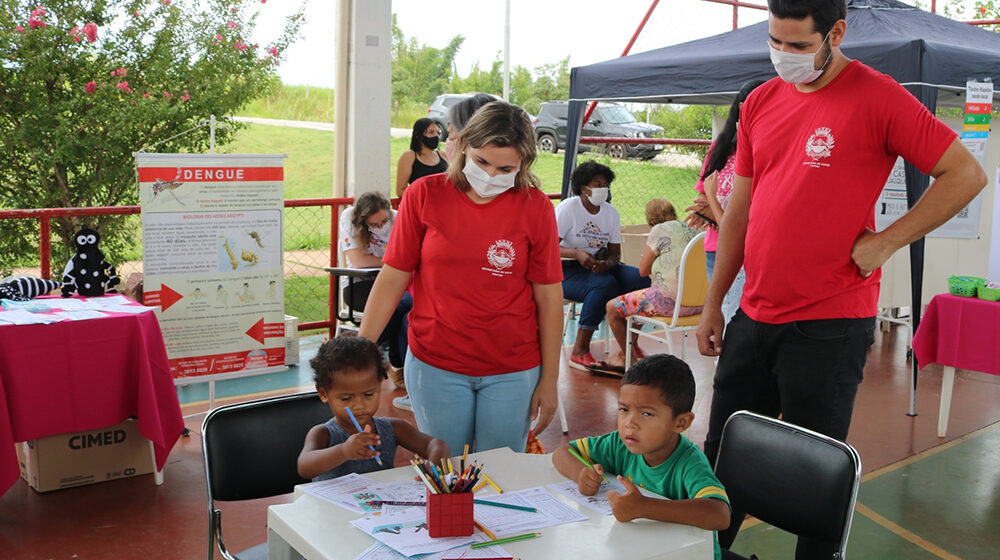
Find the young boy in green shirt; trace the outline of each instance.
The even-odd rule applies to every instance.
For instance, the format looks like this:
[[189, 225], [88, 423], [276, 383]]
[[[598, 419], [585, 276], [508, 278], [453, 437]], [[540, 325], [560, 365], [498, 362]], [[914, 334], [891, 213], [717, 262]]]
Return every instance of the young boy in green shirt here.
[[[730, 521], [728, 496], [713, 472], [705, 456], [682, 432], [689, 428], [694, 419], [692, 409], [695, 392], [695, 382], [689, 366], [678, 358], [664, 353], [641, 359], [626, 372], [621, 382], [618, 409], [617, 430], [604, 435], [579, 439], [559, 447], [553, 454], [553, 464], [562, 474], [576, 481], [581, 495], [594, 495], [599, 490], [604, 472], [615, 475], [627, 491], [623, 494], [609, 490], [607, 495], [615, 518], [624, 522], [639, 518], [687, 524], [713, 531], [727, 529]], [[569, 451], [570, 445], [585, 459], [594, 464], [594, 468], [585, 467]], [[670, 499], [647, 498], [639, 492], [637, 485]], [[722, 556], [716, 539], [715, 558]]]

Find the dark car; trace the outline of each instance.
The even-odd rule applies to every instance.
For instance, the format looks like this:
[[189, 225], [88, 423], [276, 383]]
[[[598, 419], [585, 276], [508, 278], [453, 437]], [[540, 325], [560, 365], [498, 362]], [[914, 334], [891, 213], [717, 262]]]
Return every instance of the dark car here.
[[[652, 138], [662, 133], [662, 127], [638, 121], [623, 105], [610, 103], [599, 103], [592, 114], [590, 120], [584, 125], [582, 135], [587, 136], [638, 138]], [[557, 154], [559, 149], [565, 149], [568, 103], [563, 101], [543, 102], [538, 115], [534, 121], [535, 137], [539, 150]], [[662, 144], [641, 144], [613, 143], [603, 145], [606, 152], [614, 158], [632, 158], [651, 159], [663, 151]], [[585, 151], [590, 144], [580, 144], [580, 151]]]
[[[432, 104], [427, 110], [427, 117], [431, 119], [438, 125], [440, 131], [440, 138], [442, 142], [447, 140], [448, 134], [449, 114], [449, 109], [455, 104], [474, 95], [474, 93], [465, 93], [461, 94], [442, 94], [436, 97]], [[502, 98], [494, 95], [498, 100]]]

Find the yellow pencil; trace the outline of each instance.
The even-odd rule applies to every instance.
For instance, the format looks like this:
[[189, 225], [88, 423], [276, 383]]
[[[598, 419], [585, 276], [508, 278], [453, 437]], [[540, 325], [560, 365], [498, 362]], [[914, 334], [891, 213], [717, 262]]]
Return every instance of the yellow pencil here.
[[484, 480], [474, 487], [472, 491], [475, 492], [481, 489], [487, 485], [489, 481]]
[[503, 494], [503, 491], [487, 474], [483, 473], [482, 474], [483, 479], [491, 485], [499, 494]]
[[463, 453], [460, 464], [461, 469], [464, 473], [467, 457], [468, 455], [469, 445], [465, 443]]
[[474, 519], [474, 525], [478, 528], [484, 533], [492, 540], [496, 540], [497, 538], [495, 534], [488, 529], [477, 520]]

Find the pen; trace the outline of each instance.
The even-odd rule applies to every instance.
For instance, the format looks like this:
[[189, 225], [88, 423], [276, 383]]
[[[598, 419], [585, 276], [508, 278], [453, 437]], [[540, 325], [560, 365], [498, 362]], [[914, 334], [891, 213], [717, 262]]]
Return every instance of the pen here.
[[541, 536], [541, 532], [537, 532], [533, 533], [529, 533], [484, 542], [470, 544], [470, 548], [474, 549], [499, 544], [503, 544], [511, 542], [533, 538]]
[[[360, 434], [363, 431], [355, 416], [353, 414], [349, 407], [345, 407], [345, 409], [352, 422]], [[379, 456], [377, 454], [374, 459], [381, 467], [383, 464]], [[373, 446], [369, 444], [368, 448], [375, 452], [375, 450]]]
[[523, 506], [511, 504], [496, 502], [485, 500], [475, 499], [472, 501], [476, 504], [498, 507], [513, 509], [517, 510], [533, 512], [537, 512], [537, 509], [533, 507]]
[[[570, 453], [577, 459], [586, 466], [595, 470], [596, 473], [596, 469], [593, 464], [584, 459], [570, 444], [567, 448]], [[602, 480], [607, 480], [605, 476], [602, 473], [601, 476]]]

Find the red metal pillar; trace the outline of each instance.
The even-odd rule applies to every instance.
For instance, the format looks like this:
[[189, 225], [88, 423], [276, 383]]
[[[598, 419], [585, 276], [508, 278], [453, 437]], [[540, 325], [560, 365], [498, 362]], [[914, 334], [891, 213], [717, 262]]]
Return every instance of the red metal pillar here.
[[[653, 0], [642, 20], [636, 29], [628, 43], [625, 47], [620, 57], [626, 56], [630, 50], [647, 21], [660, 0]], [[583, 124], [587, 123], [595, 108], [596, 108], [597, 101], [592, 101], [586, 111], [583, 120]]]
[[49, 279], [51, 274], [50, 267], [50, 218], [46, 215], [42, 215], [39, 220], [40, 234], [40, 271], [42, 279]]

